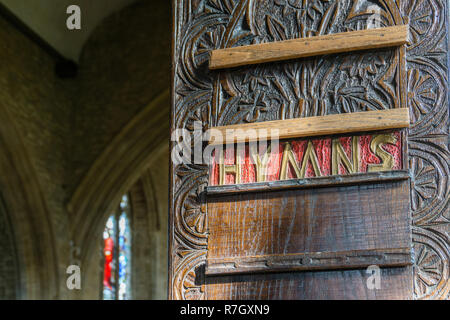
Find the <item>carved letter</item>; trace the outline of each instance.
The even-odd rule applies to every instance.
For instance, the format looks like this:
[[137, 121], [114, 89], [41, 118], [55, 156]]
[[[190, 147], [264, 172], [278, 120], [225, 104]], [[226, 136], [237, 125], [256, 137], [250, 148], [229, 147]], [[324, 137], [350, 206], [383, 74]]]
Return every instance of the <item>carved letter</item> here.
[[351, 163], [341, 144], [339, 139], [333, 139], [332, 144], [332, 175], [339, 175], [339, 168], [342, 163], [349, 174], [354, 173], [359, 173], [359, 152], [358, 137], [352, 137], [352, 161]]
[[263, 157], [261, 157], [257, 150], [256, 145], [252, 144], [250, 144], [250, 154], [252, 158], [255, 165], [256, 173], [256, 182], [263, 182], [266, 180], [266, 176], [267, 166], [269, 160], [269, 156], [271, 152], [271, 146], [268, 146], [266, 151]]
[[396, 137], [391, 134], [381, 134], [375, 136], [370, 144], [370, 148], [372, 152], [378, 156], [381, 160], [381, 164], [369, 164], [368, 168], [368, 172], [387, 171], [393, 169], [394, 165], [394, 157], [389, 153], [381, 147], [385, 144], [395, 144], [397, 141]]
[[309, 160], [311, 161], [314, 171], [316, 177], [318, 177], [322, 176], [318, 159], [312, 142], [310, 141], [309, 140], [307, 148], [304, 155], [301, 169], [300, 174], [300, 175], [303, 179], [305, 177], [307, 165]]
[[238, 147], [236, 151], [235, 164], [233, 165], [225, 165], [223, 150], [221, 153], [219, 165], [219, 185], [225, 185], [225, 178], [227, 173], [231, 173], [235, 175], [235, 184], [240, 184], [241, 182], [241, 167], [240, 148]]
[[282, 160], [280, 176], [280, 180], [286, 180], [288, 179], [287, 174], [287, 168], [289, 163], [291, 164], [295, 172], [297, 178], [302, 178], [295, 156], [292, 150], [291, 145], [288, 141], [285, 145], [283, 153]]

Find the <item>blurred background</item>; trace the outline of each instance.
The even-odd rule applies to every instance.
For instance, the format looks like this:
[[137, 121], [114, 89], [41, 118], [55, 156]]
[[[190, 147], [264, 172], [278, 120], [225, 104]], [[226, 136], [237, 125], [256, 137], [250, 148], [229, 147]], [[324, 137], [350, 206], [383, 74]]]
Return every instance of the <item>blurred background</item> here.
[[[169, 94], [171, 27], [170, 1], [164, 0], [32, 0], [0, 0], [0, 128], [0, 299], [167, 299], [167, 251], [169, 140]], [[80, 10], [80, 29], [69, 30], [66, 25], [68, 5], [77, 5]], [[81, 289], [70, 290], [68, 284], [76, 274], [68, 273], [68, 266], [79, 266]]]

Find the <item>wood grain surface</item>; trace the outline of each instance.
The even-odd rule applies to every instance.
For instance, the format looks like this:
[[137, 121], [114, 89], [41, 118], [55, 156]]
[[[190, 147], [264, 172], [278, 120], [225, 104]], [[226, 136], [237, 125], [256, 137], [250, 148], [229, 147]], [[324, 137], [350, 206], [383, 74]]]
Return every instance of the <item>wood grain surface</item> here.
[[208, 289], [207, 299], [266, 300], [279, 300], [283, 299], [300, 300], [325, 300], [346, 299], [379, 300], [387, 299], [391, 300], [408, 299], [412, 296], [412, 267], [402, 267], [398, 268], [381, 268], [381, 274], [380, 289], [368, 289], [367, 282], [369, 275], [365, 269], [357, 270], [319, 271], [310, 272], [239, 275], [212, 277], [206, 277], [205, 281]]
[[[173, 4], [174, 20], [171, 134], [182, 128], [193, 133], [195, 121], [201, 121], [204, 131], [216, 127], [338, 114], [358, 113], [374, 110], [409, 108], [410, 125], [405, 135], [403, 159], [410, 169], [410, 207], [403, 212], [409, 214], [410, 244], [414, 250], [414, 266], [382, 269], [381, 290], [368, 290], [366, 270], [310, 271], [205, 277], [205, 267], [210, 237], [208, 203], [210, 197], [202, 192], [210, 179], [208, 166], [171, 163], [169, 253], [169, 299], [176, 299], [303, 299], [449, 299], [450, 285], [449, 277], [450, 243], [446, 234], [448, 227], [449, 178], [450, 174], [448, 139], [448, 1], [427, 1], [405, 0], [380, 1], [364, 0], [275, 1], [271, 0], [241, 1], [217, 0], [195, 1], [175, 0]], [[333, 54], [217, 70], [209, 70], [210, 52], [218, 49], [239, 48], [255, 44], [274, 43], [302, 38], [309, 41], [313, 37], [370, 29], [371, 18], [376, 10], [383, 17], [374, 22], [386, 27], [410, 23], [410, 43], [399, 46]], [[257, 212], [270, 192], [279, 195], [278, 203], [291, 201], [291, 192], [308, 193], [306, 209], [312, 206], [319, 207], [312, 194], [329, 189], [328, 206], [386, 207], [384, 196], [359, 200], [352, 191], [345, 198], [338, 189], [351, 190], [357, 186], [335, 186], [317, 189], [282, 191], [259, 190], [260, 198], [257, 206], [246, 208], [248, 217]], [[273, 219], [274, 228], [289, 230], [290, 220]], [[374, 228], [376, 218], [364, 220], [368, 225], [360, 228]], [[344, 222], [348, 220], [348, 215], [334, 217]], [[232, 210], [230, 201], [224, 204], [224, 210]], [[388, 227], [395, 233], [395, 219]], [[351, 234], [344, 227], [345, 235], [351, 240]], [[370, 182], [357, 187], [368, 188]], [[266, 243], [254, 241], [256, 246]]]
[[[409, 181], [399, 181], [377, 184], [302, 190], [278, 191], [209, 197], [207, 206], [209, 230], [208, 251], [208, 261], [224, 259], [240, 261], [245, 258], [266, 256], [268, 260], [274, 255], [287, 255], [309, 253], [321, 253], [344, 252], [355, 250], [370, 250], [401, 249], [410, 247], [409, 204]], [[326, 258], [322, 264], [322, 268], [347, 268], [346, 260], [327, 262]], [[360, 261], [368, 265], [381, 262], [370, 255], [360, 254]], [[243, 268], [247, 271], [271, 271], [271, 265], [256, 265], [254, 269]], [[405, 263], [411, 260], [406, 258]]]
[[301, 58], [320, 55], [371, 49], [396, 46], [402, 45], [408, 42], [408, 25], [397, 26], [347, 32], [304, 38], [272, 42], [224, 49], [214, 50], [211, 53], [209, 69], [218, 69], [278, 61]]
[[409, 170], [398, 170], [396, 171], [380, 172], [360, 173], [343, 176], [331, 176], [311, 178], [274, 181], [240, 184], [236, 184], [212, 186], [208, 186], [204, 189], [207, 195], [214, 195], [244, 193], [251, 192], [274, 191], [296, 189], [317, 188], [334, 186], [353, 185], [401, 180], [405, 180], [410, 177]]
[[[224, 126], [214, 127], [208, 142], [212, 145], [223, 144], [240, 143], [265, 139], [269, 140], [274, 139], [285, 139], [326, 135], [394, 129], [408, 128], [410, 123], [409, 112], [407, 108], [393, 109], [328, 115], [312, 117], [270, 121]], [[223, 140], [217, 140], [218, 137]]]
[[363, 269], [375, 264], [379, 267], [393, 267], [412, 265], [412, 257], [411, 248], [397, 248], [391, 249], [355, 250], [339, 252], [326, 252], [306, 253], [267, 255], [238, 258], [224, 258], [208, 259], [205, 272], [207, 276], [215, 275], [238, 274], [254, 274], [258, 273], [300, 271], [348, 269]]

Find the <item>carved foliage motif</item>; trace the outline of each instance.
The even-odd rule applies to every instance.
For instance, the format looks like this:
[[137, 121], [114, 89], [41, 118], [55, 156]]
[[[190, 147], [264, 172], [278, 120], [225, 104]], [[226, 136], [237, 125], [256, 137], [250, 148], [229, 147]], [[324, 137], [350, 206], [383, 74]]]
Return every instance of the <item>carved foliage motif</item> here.
[[[411, 189], [411, 208], [415, 229], [423, 230], [421, 238], [428, 241], [418, 240], [416, 231], [413, 240], [417, 251], [426, 252], [448, 266], [449, 219], [448, 206], [448, 160], [447, 133], [448, 123], [446, 14], [448, 9], [445, 0], [381, 0], [377, 1], [287, 0], [175, 0], [174, 77], [174, 105], [172, 111], [172, 130], [183, 128], [193, 130], [193, 121], [202, 121], [204, 130], [213, 126], [360, 111], [394, 108], [407, 104], [411, 111], [412, 123], [408, 139], [410, 168], [413, 174]], [[391, 49], [318, 57], [280, 63], [273, 63], [222, 71], [209, 71], [208, 66], [209, 52], [214, 49], [355, 30], [365, 29], [375, 10], [381, 14], [375, 21], [381, 26], [410, 23], [412, 43], [405, 49]], [[204, 262], [207, 239], [207, 221], [202, 189], [208, 182], [208, 169], [206, 165], [182, 165], [172, 166], [171, 201], [172, 226], [171, 241], [171, 297], [179, 299], [206, 298], [201, 281], [195, 278]], [[415, 279], [415, 298], [445, 298], [445, 291], [435, 292], [438, 286], [432, 281], [422, 281], [424, 261], [428, 261], [426, 256], [416, 255], [416, 268]], [[447, 269], [441, 267], [436, 269], [443, 281], [448, 284]], [[439, 251], [437, 242], [446, 245], [447, 255], [432, 254]], [[407, 66], [403, 65], [406, 56]]]
[[441, 234], [435, 230], [427, 230], [426, 228], [414, 227], [413, 232], [415, 260], [414, 269], [414, 294], [417, 299], [449, 299], [450, 285], [449, 279], [450, 275], [450, 247], [448, 241], [445, 240], [445, 235]]
[[412, 125], [409, 131], [408, 143], [410, 167], [412, 175], [411, 184], [411, 208], [414, 228], [413, 237], [415, 255], [414, 278], [414, 291], [416, 299], [449, 299], [449, 256], [450, 244], [449, 185], [448, 113], [448, 62], [447, 49], [448, 45], [447, 22], [448, 10], [447, 1], [427, 0], [419, 1], [400, 1], [405, 22], [410, 24], [413, 43], [407, 48], [408, 97], [407, 101], [412, 117]]

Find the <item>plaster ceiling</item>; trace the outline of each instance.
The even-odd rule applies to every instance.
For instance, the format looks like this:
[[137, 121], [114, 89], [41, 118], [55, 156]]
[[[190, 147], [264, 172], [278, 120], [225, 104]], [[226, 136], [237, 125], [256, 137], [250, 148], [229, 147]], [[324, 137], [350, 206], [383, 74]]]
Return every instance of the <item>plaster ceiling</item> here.
[[[96, 26], [105, 18], [114, 12], [119, 10], [137, 0], [0, 0], [0, 2], [8, 9], [19, 19], [57, 51], [66, 58], [77, 62], [79, 58], [83, 46]], [[81, 30], [68, 30], [66, 26], [66, 21], [69, 15], [66, 12], [67, 7], [74, 4], [79, 6], [81, 10]]]

